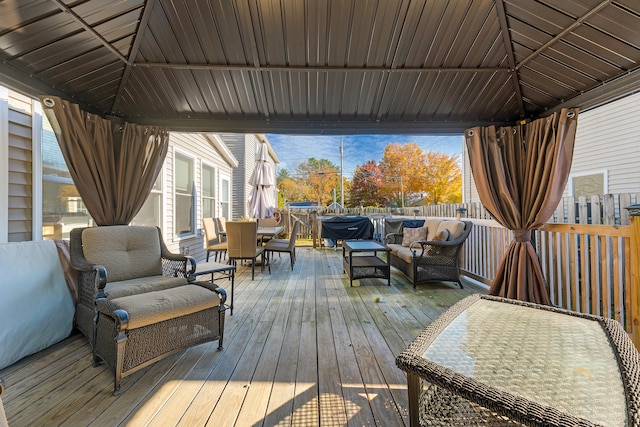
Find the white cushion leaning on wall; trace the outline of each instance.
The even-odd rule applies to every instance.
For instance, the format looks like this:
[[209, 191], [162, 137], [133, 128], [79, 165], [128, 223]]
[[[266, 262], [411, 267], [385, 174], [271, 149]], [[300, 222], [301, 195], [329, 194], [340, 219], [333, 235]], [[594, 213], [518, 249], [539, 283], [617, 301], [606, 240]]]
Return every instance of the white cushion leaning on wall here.
[[24, 357], [46, 348], [69, 336], [73, 326], [75, 307], [64, 277], [56, 246], [53, 241], [31, 241], [27, 242], [0, 243], [0, 369], [10, 365]]

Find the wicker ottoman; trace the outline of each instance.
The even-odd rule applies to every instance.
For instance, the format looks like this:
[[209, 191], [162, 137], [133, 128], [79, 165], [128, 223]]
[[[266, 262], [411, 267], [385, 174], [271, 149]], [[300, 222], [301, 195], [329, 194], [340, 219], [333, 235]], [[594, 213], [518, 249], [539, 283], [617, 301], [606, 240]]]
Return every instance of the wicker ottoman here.
[[121, 379], [177, 351], [209, 341], [219, 340], [218, 349], [222, 349], [224, 318], [224, 302], [226, 295], [220, 287], [213, 290], [194, 284], [119, 298], [111, 300], [104, 298], [97, 301], [98, 313], [94, 351], [94, 366], [102, 360], [115, 373], [114, 394], [119, 392]]

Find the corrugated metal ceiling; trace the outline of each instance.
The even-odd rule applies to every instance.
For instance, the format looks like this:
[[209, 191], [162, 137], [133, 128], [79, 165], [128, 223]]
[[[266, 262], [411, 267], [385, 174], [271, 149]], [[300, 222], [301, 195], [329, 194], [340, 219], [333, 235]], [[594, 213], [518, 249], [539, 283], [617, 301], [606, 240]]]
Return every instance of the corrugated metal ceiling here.
[[511, 122], [540, 116], [562, 107], [590, 108], [640, 90], [640, 0], [237, 0], [85, 0], [0, 0], [0, 82], [34, 94], [55, 94], [73, 100], [96, 112], [141, 123], [163, 123], [177, 130], [308, 133], [422, 133], [457, 132], [479, 124]]

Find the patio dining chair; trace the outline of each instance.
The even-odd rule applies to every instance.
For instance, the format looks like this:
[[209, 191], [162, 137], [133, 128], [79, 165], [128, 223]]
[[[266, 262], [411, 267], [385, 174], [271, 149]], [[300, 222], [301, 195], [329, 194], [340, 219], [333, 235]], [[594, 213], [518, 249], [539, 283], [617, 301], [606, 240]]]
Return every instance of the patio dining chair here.
[[284, 252], [289, 253], [290, 259], [291, 269], [293, 270], [296, 258], [295, 247], [296, 239], [298, 232], [300, 220], [296, 219], [289, 239], [272, 239], [266, 243], [265, 248], [267, 252], [267, 257], [268, 261], [271, 257], [271, 254], [275, 252], [283, 253]]
[[226, 218], [224, 217], [216, 217], [215, 220], [216, 231], [219, 237], [221, 242], [226, 242]]
[[[261, 218], [257, 219], [258, 228], [259, 227], [275, 227], [277, 226], [277, 222], [275, 218], [274, 217], [271, 217], [267, 218]], [[264, 244], [272, 239], [272, 237], [270, 236], [259, 235], [258, 237], [261, 244]]]
[[[252, 281], [255, 276], [255, 267], [258, 257], [261, 257], [261, 271], [264, 271], [265, 261], [265, 248], [257, 244], [257, 223], [253, 221], [226, 221], [227, 231], [227, 237], [228, 255], [229, 263], [235, 265], [237, 260], [252, 260]], [[271, 272], [269, 265], [269, 273]]]
[[214, 259], [217, 263], [219, 254], [222, 261], [224, 255], [227, 251], [227, 243], [222, 241], [219, 235], [216, 230], [216, 226], [213, 218], [203, 218], [202, 222], [205, 233], [206, 256], [206, 260], [208, 263], [210, 253], [213, 252], [214, 254]]

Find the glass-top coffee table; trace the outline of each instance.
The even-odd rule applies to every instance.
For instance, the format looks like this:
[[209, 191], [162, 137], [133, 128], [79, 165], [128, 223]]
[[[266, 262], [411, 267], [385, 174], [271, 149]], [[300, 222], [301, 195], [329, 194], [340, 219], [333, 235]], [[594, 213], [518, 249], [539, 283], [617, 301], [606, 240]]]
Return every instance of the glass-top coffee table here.
[[[353, 286], [353, 280], [365, 278], [379, 278], [386, 279], [390, 287], [390, 248], [375, 241], [367, 240], [347, 240], [342, 242], [343, 254], [343, 270], [347, 273], [350, 280], [350, 286]], [[384, 260], [379, 257], [377, 253], [386, 253], [386, 259]]]
[[472, 295], [454, 305], [422, 332], [406, 350], [397, 357], [396, 364], [407, 373], [411, 425], [459, 425], [612, 426], [640, 426], [640, 355], [624, 330], [617, 321], [555, 308], [486, 296]]

